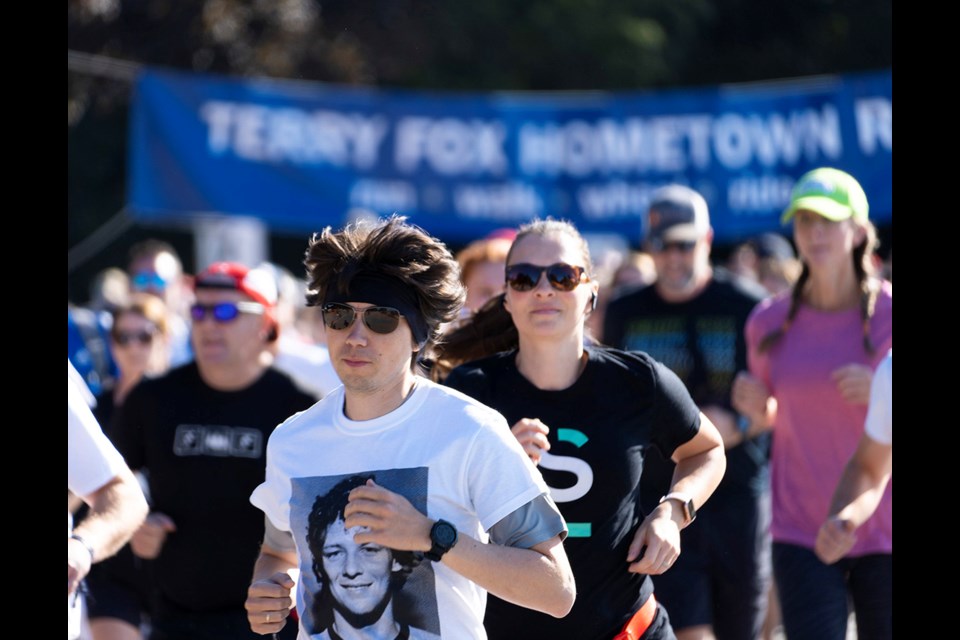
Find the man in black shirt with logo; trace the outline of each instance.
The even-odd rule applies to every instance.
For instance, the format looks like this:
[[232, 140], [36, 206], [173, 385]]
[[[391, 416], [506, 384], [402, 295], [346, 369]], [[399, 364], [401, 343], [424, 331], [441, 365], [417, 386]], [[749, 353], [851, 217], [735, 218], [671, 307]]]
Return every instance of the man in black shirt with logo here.
[[[195, 277], [196, 301], [192, 308], [191, 344], [196, 359], [154, 380], [144, 380], [131, 391], [118, 416], [114, 440], [131, 468], [146, 470], [153, 510], [130, 544], [136, 556], [152, 560], [156, 594], [155, 610], [151, 612], [151, 640], [220, 639], [260, 639], [250, 629], [243, 603], [264, 532], [263, 514], [249, 503], [249, 495], [264, 478], [266, 441], [275, 427], [291, 415], [310, 407], [316, 399], [298, 389], [290, 378], [265, 364], [263, 353], [268, 343], [277, 338], [278, 329], [274, 313], [276, 287], [271, 274], [235, 263], [219, 261]], [[295, 638], [293, 626], [279, 637]]]
[[[644, 351], [677, 373], [697, 405], [719, 430], [726, 450], [728, 467], [718, 488], [693, 523], [681, 533], [682, 554], [671, 570], [653, 577], [656, 597], [667, 607], [678, 639], [699, 638], [712, 630], [718, 640], [753, 640], [758, 637], [764, 620], [771, 574], [770, 563], [768, 468], [769, 433], [756, 435], [756, 430], [730, 407], [730, 390], [736, 372], [746, 369], [746, 351], [743, 330], [747, 315], [766, 293], [761, 287], [710, 265], [710, 253], [713, 235], [705, 199], [691, 188], [674, 183], [653, 192], [647, 216], [645, 249], [652, 255], [658, 272], [654, 283], [626, 292], [607, 305], [602, 342], [616, 348]], [[675, 464], [654, 452], [644, 461], [641, 490], [643, 512], [649, 513], [669, 486]]]

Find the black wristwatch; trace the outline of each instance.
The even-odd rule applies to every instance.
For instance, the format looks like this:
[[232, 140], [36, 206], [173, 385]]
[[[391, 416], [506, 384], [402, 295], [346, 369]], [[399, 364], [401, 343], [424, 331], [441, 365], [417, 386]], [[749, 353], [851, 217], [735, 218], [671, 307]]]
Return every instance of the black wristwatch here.
[[458, 542], [458, 533], [456, 527], [450, 523], [442, 519], [435, 522], [431, 529], [430, 536], [432, 544], [431, 549], [422, 555], [434, 562], [440, 561], [443, 555], [453, 547]]

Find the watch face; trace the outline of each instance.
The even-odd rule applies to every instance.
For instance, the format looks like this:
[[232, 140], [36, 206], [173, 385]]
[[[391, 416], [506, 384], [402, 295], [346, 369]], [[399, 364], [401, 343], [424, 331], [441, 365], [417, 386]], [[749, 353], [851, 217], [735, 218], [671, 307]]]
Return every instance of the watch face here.
[[696, 511], [692, 499], [685, 502], [685, 515], [688, 521], [688, 522], [692, 522], [696, 517]]
[[444, 547], [450, 547], [456, 542], [457, 536], [457, 531], [453, 526], [446, 522], [439, 522], [433, 527], [432, 535], [433, 541], [437, 544]]

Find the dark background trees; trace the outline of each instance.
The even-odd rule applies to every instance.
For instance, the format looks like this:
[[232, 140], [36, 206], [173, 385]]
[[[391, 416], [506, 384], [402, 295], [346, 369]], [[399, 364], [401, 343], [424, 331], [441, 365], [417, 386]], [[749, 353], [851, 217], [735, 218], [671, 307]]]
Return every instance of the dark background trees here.
[[[74, 255], [68, 270], [70, 298], [79, 303], [87, 299], [86, 283], [102, 267], [125, 264], [124, 249], [137, 239], [153, 235], [173, 242], [191, 270], [192, 238], [187, 229], [142, 228], [116, 215], [124, 208], [126, 129], [132, 77], [137, 65], [161, 66], [242, 77], [268, 76], [361, 86], [447, 90], [645, 90], [767, 80], [791, 77], [882, 69], [892, 67], [892, 0], [549, 0], [458, 2], [431, 0], [205, 0], [191, 3], [162, 0], [73, 0], [68, 3], [68, 50], [79, 54], [68, 58], [68, 248]], [[305, 238], [272, 237], [271, 258], [298, 271]], [[101, 242], [90, 242], [93, 232], [98, 232]]]

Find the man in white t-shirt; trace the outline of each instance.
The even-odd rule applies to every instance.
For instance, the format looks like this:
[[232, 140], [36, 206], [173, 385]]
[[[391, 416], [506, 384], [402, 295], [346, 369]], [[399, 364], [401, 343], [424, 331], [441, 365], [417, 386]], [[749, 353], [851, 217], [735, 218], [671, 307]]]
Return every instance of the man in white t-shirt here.
[[856, 450], [846, 466], [833, 496], [828, 517], [821, 526], [815, 544], [815, 552], [824, 563], [831, 564], [842, 558], [853, 546], [856, 540], [856, 531], [876, 510], [892, 473], [892, 347], [877, 367], [872, 380], [864, 433], [861, 437]]
[[[567, 615], [575, 598], [574, 580], [562, 543], [568, 530], [540, 475], [514, 437], [501, 413], [420, 375], [417, 358], [439, 334], [439, 326], [456, 318], [465, 296], [455, 260], [442, 243], [396, 215], [384, 221], [355, 223], [336, 233], [329, 228], [311, 238], [307, 252], [308, 304], [321, 305], [330, 356], [343, 385], [312, 407], [289, 418], [275, 430], [268, 441], [266, 479], [253, 493], [250, 501], [265, 513], [265, 535], [245, 605], [252, 630], [263, 635], [280, 630], [295, 604], [301, 640], [323, 633], [335, 640], [357, 630], [373, 632], [382, 616], [354, 617], [349, 630], [315, 612], [317, 602], [327, 590], [321, 568], [327, 545], [315, 555], [308, 538], [314, 503], [343, 480], [358, 475], [375, 476], [350, 490], [340, 517], [360, 548], [413, 552], [420, 561], [391, 602], [397, 638], [409, 627], [450, 638], [485, 638], [483, 619], [487, 592], [557, 617]], [[352, 579], [356, 570], [347, 570], [340, 586], [357, 597], [372, 588], [370, 581]]]
[[80, 524], [74, 529], [72, 515], [68, 509], [68, 640], [80, 637], [83, 601], [79, 594], [79, 585], [88, 573], [92, 564], [114, 555], [130, 538], [146, 517], [148, 506], [139, 484], [122, 457], [104, 434], [88, 405], [89, 392], [68, 359], [68, 490], [88, 504], [90, 509]]

